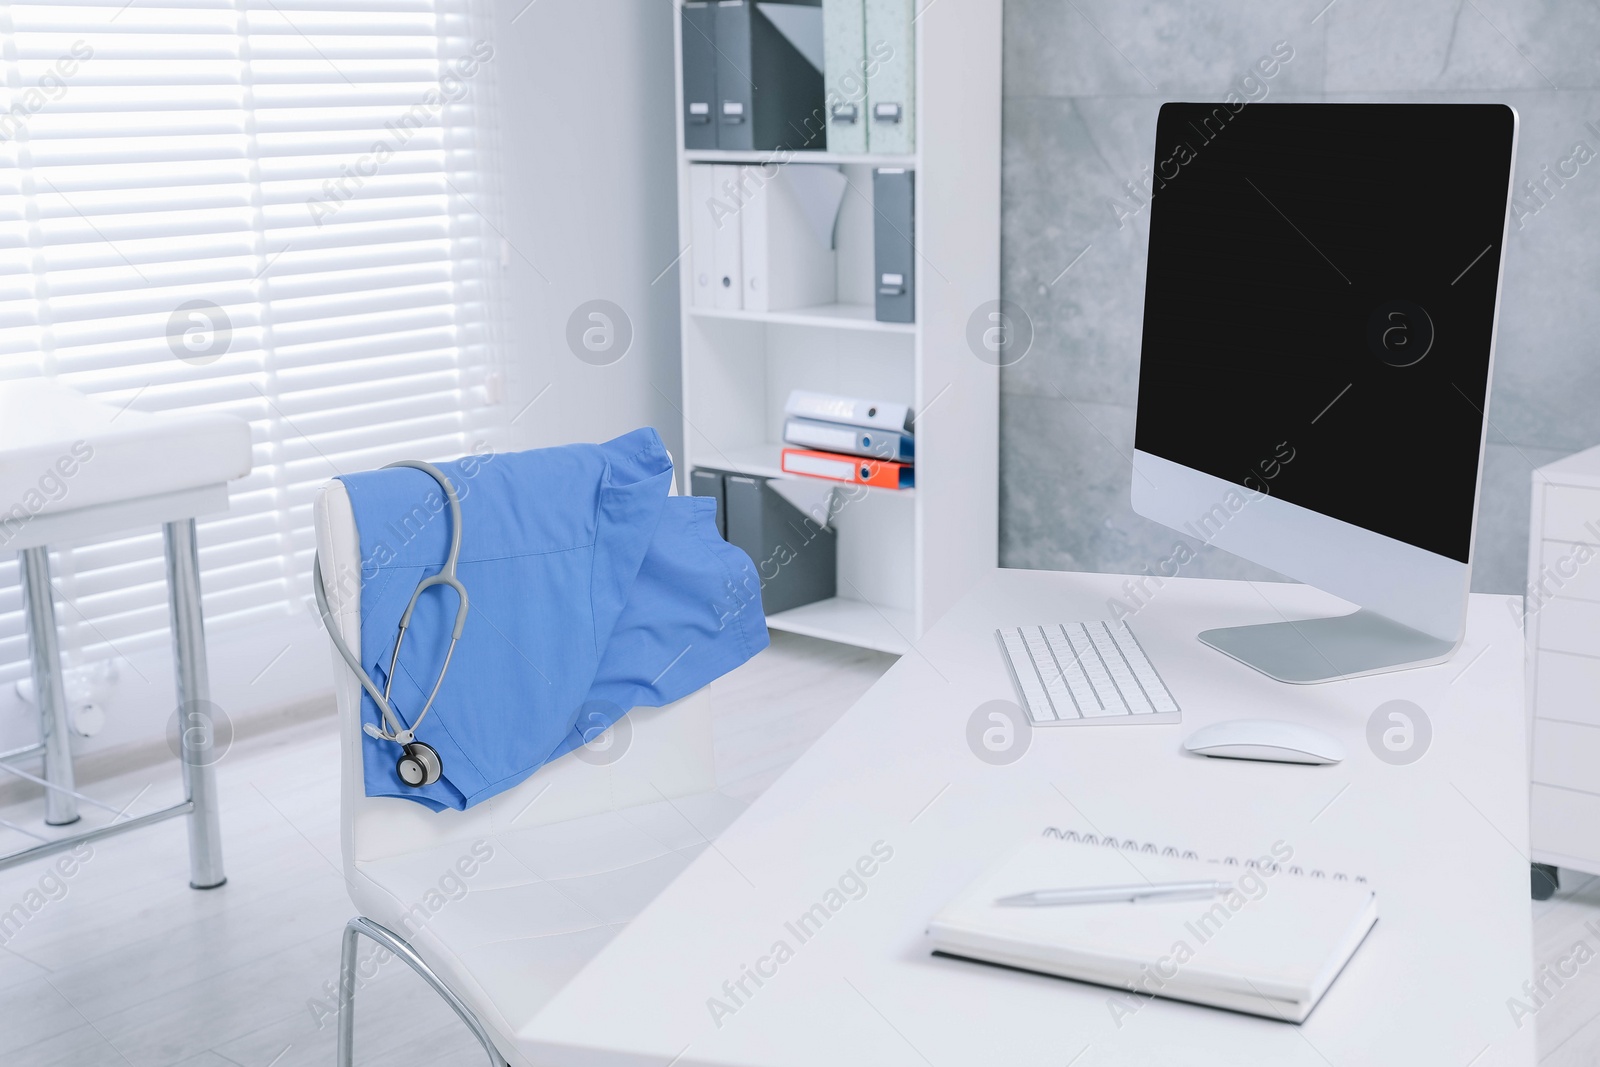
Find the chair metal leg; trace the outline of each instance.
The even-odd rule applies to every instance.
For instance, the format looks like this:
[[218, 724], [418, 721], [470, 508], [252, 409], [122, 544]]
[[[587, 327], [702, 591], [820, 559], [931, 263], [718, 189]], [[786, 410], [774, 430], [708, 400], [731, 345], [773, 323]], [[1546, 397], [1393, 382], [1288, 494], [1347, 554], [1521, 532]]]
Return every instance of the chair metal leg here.
[[353, 1011], [356, 976], [358, 936], [366, 936], [401, 959], [444, 999], [476, 1037], [488, 1055], [490, 1067], [507, 1067], [507, 1061], [499, 1054], [488, 1032], [472, 1011], [432, 970], [405, 941], [387, 929], [365, 917], [357, 916], [348, 921], [343, 934], [339, 988], [338, 1052], [337, 1067], [353, 1067], [354, 1023]]
[[40, 711], [42, 740], [44, 748], [44, 777], [54, 788], [46, 788], [45, 823], [54, 826], [68, 825], [80, 819], [76, 798], [66, 791], [75, 789], [68, 718], [50, 576], [48, 547], [39, 546], [20, 550], [20, 564], [34, 694]]
[[351, 919], [343, 930], [339, 984], [338, 1010], [337, 1067], [353, 1067], [354, 1023], [353, 1012], [359, 936], [361, 932], [357, 919]]
[[216, 792], [214, 742], [200, 590], [195, 521], [191, 519], [169, 522], [163, 526], [179, 715], [179, 731], [183, 778], [192, 809], [188, 820], [191, 888], [213, 889], [225, 883]]

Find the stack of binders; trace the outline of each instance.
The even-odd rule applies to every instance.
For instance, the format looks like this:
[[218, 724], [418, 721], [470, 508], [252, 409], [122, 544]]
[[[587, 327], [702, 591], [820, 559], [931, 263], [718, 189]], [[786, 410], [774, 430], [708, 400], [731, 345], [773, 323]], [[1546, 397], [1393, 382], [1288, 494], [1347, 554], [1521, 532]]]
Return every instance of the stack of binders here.
[[822, 0], [825, 60], [824, 69], [827, 116], [826, 148], [835, 153], [911, 154], [915, 147], [915, 0]]
[[[832, 228], [846, 181], [836, 168], [792, 166], [797, 155], [826, 150], [845, 155], [912, 156], [916, 148], [916, 0], [681, 0], [680, 61], [684, 147], [691, 151], [775, 153], [759, 167], [734, 162], [691, 165], [693, 306], [721, 311], [776, 312], [832, 304], [837, 290]], [[872, 172], [874, 316], [878, 322], [915, 323], [915, 176], [908, 164], [877, 167]], [[816, 236], [789, 239], [801, 217]]]
[[914, 488], [914, 418], [908, 405], [889, 402], [879, 402], [797, 390], [791, 392], [785, 407], [784, 442], [795, 447], [782, 449], [782, 470], [791, 473], [889, 489]]
[[915, 0], [683, 0], [681, 11], [683, 122], [686, 149], [822, 151], [857, 154], [908, 155], [915, 151]]
[[752, 0], [685, 0], [681, 7], [682, 73], [685, 148], [753, 151], [825, 149], [823, 10], [814, 2], [756, 2]]
[[729, 542], [743, 549], [755, 563], [759, 584], [759, 605], [754, 598], [757, 590], [732, 588], [722, 611], [742, 611], [754, 606], [770, 615], [836, 596], [837, 532], [831, 525], [831, 508], [820, 512], [803, 510], [772, 485], [772, 480], [740, 473], [697, 467], [691, 471], [691, 495], [716, 498], [718, 531]]

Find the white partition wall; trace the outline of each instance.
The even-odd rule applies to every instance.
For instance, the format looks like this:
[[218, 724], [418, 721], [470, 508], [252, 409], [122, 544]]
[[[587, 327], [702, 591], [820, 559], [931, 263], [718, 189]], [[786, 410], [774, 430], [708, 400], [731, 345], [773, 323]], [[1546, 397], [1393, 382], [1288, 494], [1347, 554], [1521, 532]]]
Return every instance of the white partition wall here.
[[[607, 0], [561, 3], [496, 0], [497, 206], [483, 208], [495, 221], [503, 296], [498, 338], [507, 377], [502, 406], [509, 424], [507, 448], [519, 449], [604, 440], [648, 424], [656, 427], [676, 455], [678, 449], [677, 302], [670, 269], [678, 250], [667, 171], [676, 157], [670, 94], [675, 65], [666, 47], [674, 14], [669, 5]], [[586, 361], [573, 352], [569, 325], [584, 306], [599, 299], [615, 305], [627, 319], [612, 326], [630, 339], [624, 351]]]

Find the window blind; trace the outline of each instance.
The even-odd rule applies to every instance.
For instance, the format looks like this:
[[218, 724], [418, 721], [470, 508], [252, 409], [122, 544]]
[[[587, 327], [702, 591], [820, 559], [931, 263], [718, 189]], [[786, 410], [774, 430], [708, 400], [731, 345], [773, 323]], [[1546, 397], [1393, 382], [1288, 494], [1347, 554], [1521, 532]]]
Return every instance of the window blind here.
[[[148, 410], [205, 409], [236, 413], [253, 427], [254, 471], [231, 487], [231, 511], [199, 523], [207, 627], [225, 629], [305, 609], [312, 552], [311, 499], [326, 479], [404, 457], [439, 459], [467, 452], [485, 439], [484, 228], [475, 200], [481, 181], [474, 131], [493, 50], [470, 35], [466, 0], [139, 0], [0, 3], [4, 85], [0, 99], [0, 375], [47, 375], [111, 403]], [[166, 597], [160, 530], [142, 530], [53, 552], [64, 647], [71, 662], [123, 656], [166, 640]], [[26, 673], [26, 649], [14, 561], [0, 566], [0, 681]]]

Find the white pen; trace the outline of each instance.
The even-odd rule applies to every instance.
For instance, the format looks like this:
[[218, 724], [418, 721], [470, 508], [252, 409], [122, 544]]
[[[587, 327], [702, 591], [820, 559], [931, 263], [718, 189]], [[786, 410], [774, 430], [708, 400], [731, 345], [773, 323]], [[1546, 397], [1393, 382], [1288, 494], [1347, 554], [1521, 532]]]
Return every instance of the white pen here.
[[999, 898], [994, 903], [1000, 906], [1030, 907], [1117, 902], [1166, 901], [1190, 899], [1207, 899], [1233, 889], [1231, 883], [1220, 881], [1192, 881], [1152, 884], [1102, 886], [1098, 887], [1045, 889]]

